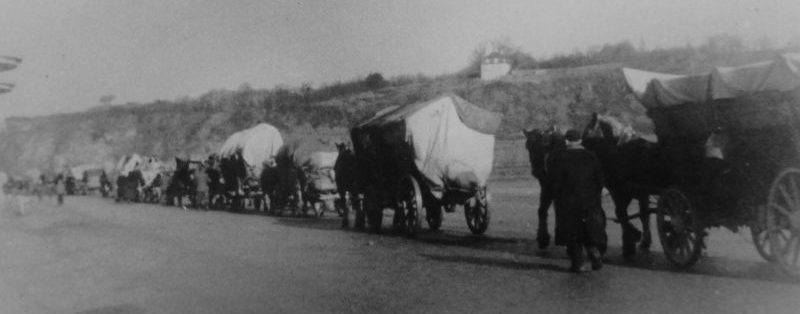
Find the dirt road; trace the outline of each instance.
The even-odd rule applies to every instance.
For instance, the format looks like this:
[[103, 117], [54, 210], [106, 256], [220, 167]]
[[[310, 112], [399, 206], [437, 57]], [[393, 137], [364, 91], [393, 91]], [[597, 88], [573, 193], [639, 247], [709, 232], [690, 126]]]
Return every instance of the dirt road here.
[[340, 230], [338, 219], [330, 216], [322, 219], [269, 217], [264, 215], [187, 211], [177, 208], [138, 204], [116, 204], [111, 200], [92, 197], [69, 197], [63, 207], [55, 206], [55, 200], [29, 200], [23, 214], [9, 201], [0, 214], [0, 313], [365, 313], [382, 312], [405, 313], [535, 313], [798, 313], [800, 309], [800, 284], [785, 277], [778, 269], [762, 261], [745, 234], [713, 229], [708, 242], [708, 255], [689, 272], [673, 272], [655, 243], [652, 254], [632, 263], [621, 261], [618, 226], [608, 226], [611, 242], [610, 265], [598, 272], [579, 275], [564, 272], [568, 262], [561, 247], [540, 253], [535, 248], [534, 236], [536, 192], [531, 181], [491, 182], [493, 221], [485, 237], [470, 236], [461, 213], [446, 214], [442, 232], [426, 232], [417, 239]]

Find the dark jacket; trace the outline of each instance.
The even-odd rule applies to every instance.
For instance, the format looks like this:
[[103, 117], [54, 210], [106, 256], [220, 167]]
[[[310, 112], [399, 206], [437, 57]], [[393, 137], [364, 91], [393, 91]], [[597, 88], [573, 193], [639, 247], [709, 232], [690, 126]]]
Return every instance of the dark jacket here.
[[556, 213], [556, 234], [555, 243], [560, 246], [578, 242], [598, 245], [605, 244], [606, 240], [605, 227], [605, 217], [601, 204], [601, 196], [603, 185], [602, 169], [596, 155], [592, 152], [582, 148], [569, 148], [556, 153], [549, 168], [549, 174], [555, 199]]

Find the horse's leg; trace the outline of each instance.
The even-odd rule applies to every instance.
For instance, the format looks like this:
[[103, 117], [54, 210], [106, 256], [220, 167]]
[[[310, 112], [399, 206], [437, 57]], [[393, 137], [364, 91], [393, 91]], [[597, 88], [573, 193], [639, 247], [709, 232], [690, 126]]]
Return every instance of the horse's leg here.
[[342, 228], [349, 228], [349, 211], [350, 211], [349, 207], [347, 203], [347, 190], [343, 188], [338, 191], [339, 197], [339, 202], [338, 207], [339, 205], [342, 211]]
[[538, 219], [537, 241], [539, 249], [543, 249], [549, 246], [550, 242], [550, 235], [548, 231], [548, 210], [553, 201], [551, 190], [548, 183], [544, 180], [539, 180], [540, 187], [539, 206], [537, 211]]
[[621, 193], [621, 191], [615, 190], [610, 192], [615, 205], [615, 215], [622, 228], [623, 257], [630, 257], [636, 254], [636, 245], [641, 237], [641, 232], [639, 231], [630, 223], [627, 209], [632, 200], [632, 196], [627, 193]]
[[639, 202], [640, 214], [640, 220], [642, 224], [642, 239], [639, 245], [639, 249], [642, 251], [649, 251], [652, 241], [650, 227], [650, 212], [649, 195], [644, 194], [638, 196], [637, 201]]

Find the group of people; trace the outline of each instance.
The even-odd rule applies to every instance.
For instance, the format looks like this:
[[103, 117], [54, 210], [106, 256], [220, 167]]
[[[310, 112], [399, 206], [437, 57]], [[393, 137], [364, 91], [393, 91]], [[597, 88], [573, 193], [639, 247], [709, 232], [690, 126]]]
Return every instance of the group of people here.
[[564, 137], [566, 148], [552, 152], [547, 161], [546, 174], [555, 203], [556, 215], [555, 240], [556, 245], [566, 246], [571, 263], [569, 270], [578, 273], [583, 273], [592, 270], [600, 270], [603, 266], [603, 258], [607, 245], [607, 236], [605, 230], [605, 215], [601, 205], [603, 184], [603, 172], [599, 161], [596, 155], [582, 146], [582, 134], [576, 130], [569, 130]]

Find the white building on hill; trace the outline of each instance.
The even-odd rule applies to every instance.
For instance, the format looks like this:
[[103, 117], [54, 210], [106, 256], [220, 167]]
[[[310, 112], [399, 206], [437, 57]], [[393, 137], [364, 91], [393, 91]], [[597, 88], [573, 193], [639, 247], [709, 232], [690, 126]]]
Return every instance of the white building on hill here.
[[481, 64], [480, 78], [483, 80], [491, 80], [499, 78], [506, 75], [510, 73], [511, 69], [511, 64], [509, 60], [504, 56], [497, 52], [493, 52], [484, 58]]

